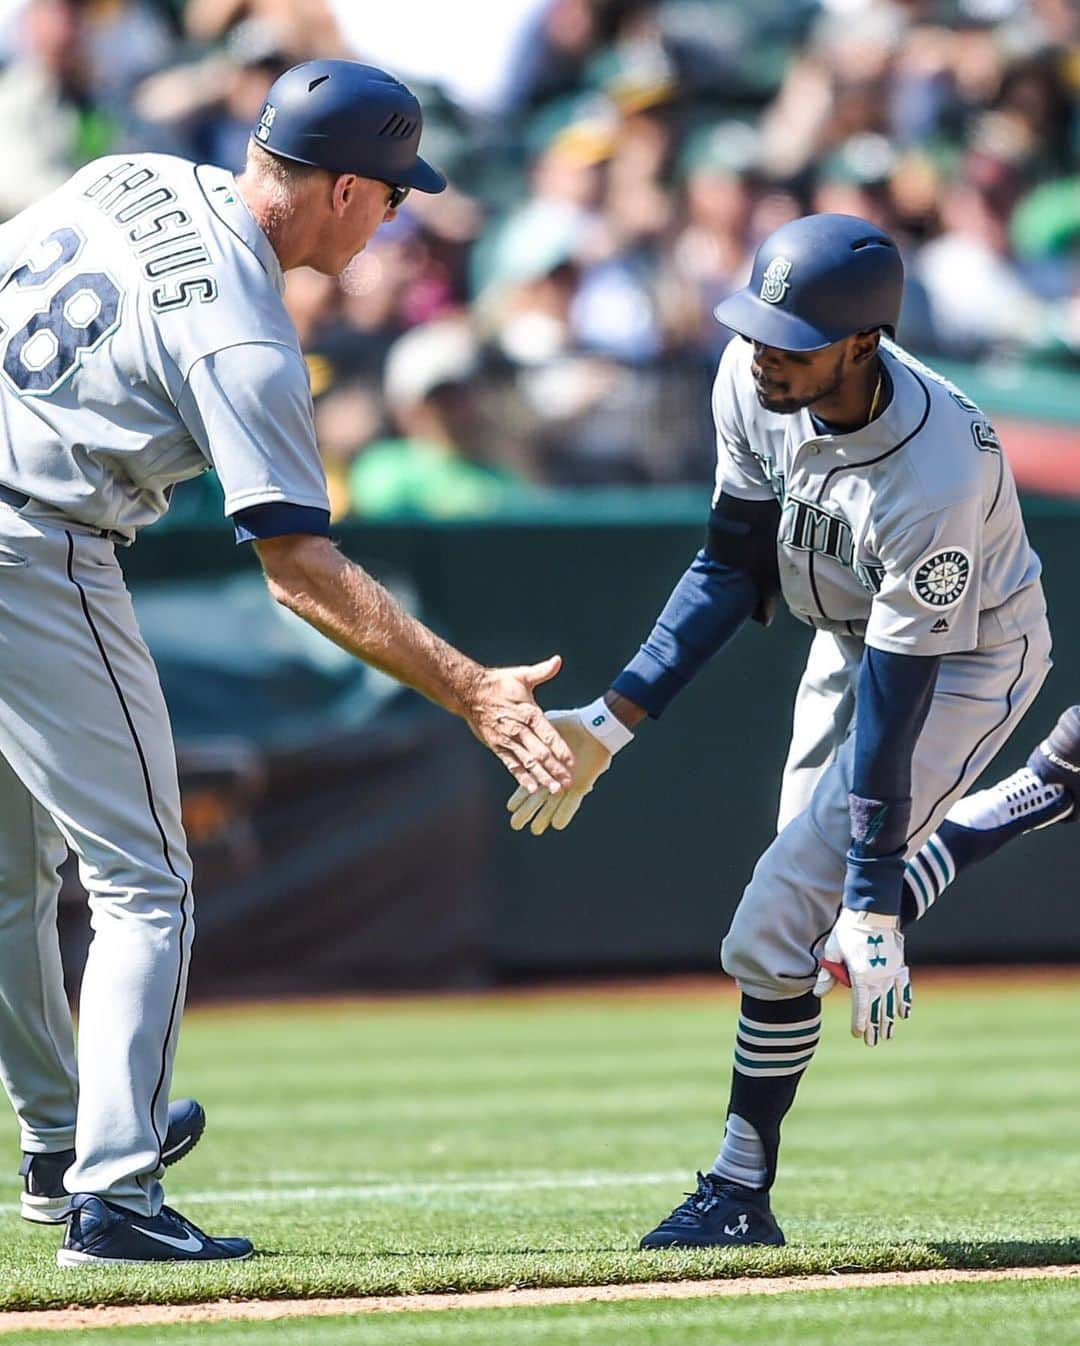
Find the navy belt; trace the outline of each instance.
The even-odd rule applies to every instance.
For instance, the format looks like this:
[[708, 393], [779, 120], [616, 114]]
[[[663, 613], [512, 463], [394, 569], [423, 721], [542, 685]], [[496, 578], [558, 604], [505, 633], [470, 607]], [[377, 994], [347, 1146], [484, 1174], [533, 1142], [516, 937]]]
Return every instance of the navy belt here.
[[0, 484], [0, 500], [15, 510], [21, 510], [29, 503], [30, 497], [24, 493], [7, 486]]

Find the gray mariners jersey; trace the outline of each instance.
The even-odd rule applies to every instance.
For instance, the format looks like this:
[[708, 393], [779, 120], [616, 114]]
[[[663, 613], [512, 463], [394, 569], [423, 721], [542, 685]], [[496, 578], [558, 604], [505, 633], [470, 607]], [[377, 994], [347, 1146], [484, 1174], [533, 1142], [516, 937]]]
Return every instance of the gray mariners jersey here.
[[718, 439], [717, 491], [745, 499], [777, 498], [782, 508], [777, 548], [783, 595], [793, 614], [817, 628], [860, 637], [883, 651], [924, 655], [953, 653], [1000, 644], [1028, 631], [1045, 613], [1038, 558], [1027, 541], [1012, 474], [991, 424], [960, 391], [891, 342], [882, 341], [881, 358], [893, 391], [886, 409], [871, 424], [849, 434], [824, 434], [807, 409], [788, 416], [766, 410], [758, 401], [751, 373], [752, 346], [736, 339], [725, 349], [714, 388], [713, 407]]
[[329, 511], [323, 467], [316, 446], [308, 378], [295, 330], [282, 301], [283, 277], [274, 251], [237, 192], [231, 174], [170, 156], [137, 155], [102, 159], [85, 167], [62, 187], [0, 228], [0, 483], [31, 497], [26, 512], [86, 524], [127, 538], [165, 512], [172, 485], [216, 467], [224, 489], [227, 513], [278, 503]]

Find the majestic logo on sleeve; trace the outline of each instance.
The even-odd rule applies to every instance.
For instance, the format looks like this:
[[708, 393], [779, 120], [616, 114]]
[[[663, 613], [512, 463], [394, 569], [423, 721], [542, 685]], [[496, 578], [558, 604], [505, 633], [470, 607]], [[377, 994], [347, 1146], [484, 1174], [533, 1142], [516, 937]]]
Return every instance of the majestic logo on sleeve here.
[[762, 299], [771, 304], [779, 304], [785, 297], [790, 287], [789, 280], [792, 269], [791, 261], [779, 255], [770, 262], [764, 273], [760, 295]]
[[970, 555], [960, 547], [940, 550], [929, 555], [917, 566], [910, 583], [911, 590], [920, 603], [931, 609], [949, 608], [958, 602], [967, 588], [971, 569]]

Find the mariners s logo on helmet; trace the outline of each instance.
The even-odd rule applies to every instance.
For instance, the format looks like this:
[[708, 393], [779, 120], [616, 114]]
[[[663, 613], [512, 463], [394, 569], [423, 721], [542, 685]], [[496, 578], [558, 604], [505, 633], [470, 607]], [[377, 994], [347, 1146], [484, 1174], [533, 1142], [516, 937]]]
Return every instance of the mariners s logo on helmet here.
[[932, 553], [917, 566], [911, 581], [911, 589], [918, 601], [932, 609], [948, 608], [959, 601], [966, 589], [971, 571], [970, 557], [966, 551], [960, 548], [949, 548]]
[[790, 287], [789, 278], [792, 268], [792, 262], [785, 257], [777, 256], [770, 262], [764, 273], [760, 294], [762, 299], [772, 304], [778, 304], [784, 299]]

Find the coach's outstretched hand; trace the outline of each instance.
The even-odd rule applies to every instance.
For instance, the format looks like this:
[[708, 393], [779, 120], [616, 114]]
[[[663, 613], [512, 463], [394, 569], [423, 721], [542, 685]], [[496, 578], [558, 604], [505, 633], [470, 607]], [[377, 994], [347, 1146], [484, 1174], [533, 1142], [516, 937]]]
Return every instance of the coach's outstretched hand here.
[[560, 795], [544, 790], [531, 795], [520, 787], [507, 802], [513, 830], [523, 830], [528, 824], [533, 835], [541, 835], [550, 826], [561, 831], [570, 824], [586, 794], [590, 792], [599, 776], [609, 768], [614, 753], [632, 739], [632, 732], [620, 723], [600, 700], [589, 707], [549, 712], [548, 719], [573, 752], [574, 765], [570, 787]]
[[476, 683], [463, 715], [474, 735], [499, 758], [519, 783], [519, 792], [525, 798], [563, 798], [561, 791], [573, 784], [574, 754], [534, 700], [534, 688], [556, 676], [562, 665], [561, 657], [556, 655], [537, 664], [510, 668], [486, 668]]
[[839, 981], [849, 984], [852, 996], [851, 1033], [872, 1047], [893, 1037], [896, 1018], [909, 1018], [912, 1002], [910, 979], [904, 956], [904, 938], [899, 929], [899, 918], [844, 908], [841, 912], [826, 942], [814, 993], [821, 998]]

